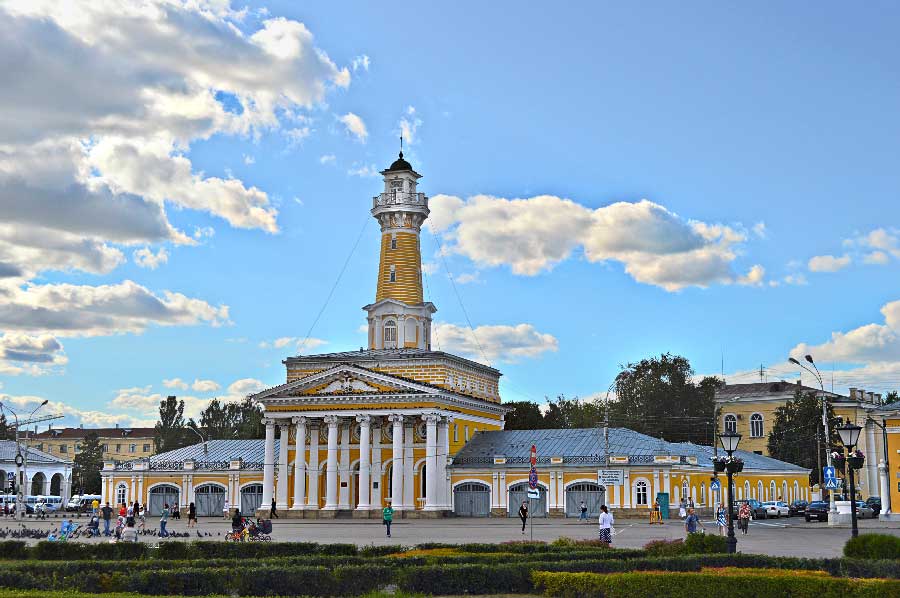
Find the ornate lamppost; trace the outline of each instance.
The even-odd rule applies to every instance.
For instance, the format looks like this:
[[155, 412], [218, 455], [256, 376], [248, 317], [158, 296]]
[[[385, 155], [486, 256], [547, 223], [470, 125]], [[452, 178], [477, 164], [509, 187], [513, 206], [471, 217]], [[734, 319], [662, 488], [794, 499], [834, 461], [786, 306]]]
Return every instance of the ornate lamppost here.
[[848, 451], [847, 462], [847, 472], [849, 477], [850, 491], [851, 527], [851, 537], [858, 537], [858, 532], [856, 502], [856, 492], [855, 485], [854, 470], [861, 468], [864, 463], [864, 456], [861, 451], [852, 451], [858, 441], [862, 427], [850, 423], [837, 428], [842, 443]]
[[728, 429], [724, 433], [719, 435], [720, 443], [728, 456], [725, 462], [725, 471], [727, 476], [728, 492], [728, 508], [727, 515], [728, 529], [726, 543], [727, 549], [727, 553], [735, 553], [737, 541], [734, 530], [733, 512], [734, 508], [733, 491], [733, 475], [743, 469], [743, 460], [733, 458], [733, 453], [736, 451], [742, 435]]

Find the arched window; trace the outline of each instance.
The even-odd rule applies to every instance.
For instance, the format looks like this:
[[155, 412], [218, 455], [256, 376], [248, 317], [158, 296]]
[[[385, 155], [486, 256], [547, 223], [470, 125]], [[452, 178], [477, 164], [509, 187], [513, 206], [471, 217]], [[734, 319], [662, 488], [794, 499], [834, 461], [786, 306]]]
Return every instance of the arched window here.
[[777, 496], [776, 483], [773, 481], [771, 481], [770, 486], [770, 495], [768, 499], [772, 501], [777, 500]]
[[690, 497], [688, 481], [686, 479], [682, 481], [681, 492], [681, 498], [686, 501]]
[[744, 486], [744, 498], [748, 499], [752, 498], [751, 493], [751, 488], [750, 483], [749, 481], [745, 481]]
[[793, 500], [800, 500], [801, 496], [799, 490], [799, 484], [795, 479], [793, 486]]
[[648, 492], [647, 483], [643, 481], [638, 481], [635, 486], [635, 503], [639, 506], [648, 504]]
[[389, 349], [397, 348], [397, 326], [395, 320], [387, 320], [384, 325], [383, 338], [384, 344], [384, 348]]
[[705, 482], [702, 482], [700, 488], [699, 504], [706, 504], [706, 486]]
[[127, 493], [127, 488], [125, 484], [121, 484], [117, 486], [116, 493], [116, 504], [119, 505], [126, 503]]
[[758, 481], [757, 486], [757, 494], [756, 499], [761, 502], [765, 500], [764, 495], [763, 487], [763, 483], [760, 481]]
[[755, 413], [751, 415], [750, 422], [750, 427], [751, 437], [755, 438], [759, 438], [763, 437], [764, 433], [763, 421], [763, 417], [760, 413]]
[[427, 474], [426, 469], [427, 465], [423, 464], [420, 471], [420, 498], [427, 498]]
[[732, 414], [727, 414], [724, 419], [724, 428], [726, 432], [736, 433], [737, 429], [737, 420], [736, 416]]

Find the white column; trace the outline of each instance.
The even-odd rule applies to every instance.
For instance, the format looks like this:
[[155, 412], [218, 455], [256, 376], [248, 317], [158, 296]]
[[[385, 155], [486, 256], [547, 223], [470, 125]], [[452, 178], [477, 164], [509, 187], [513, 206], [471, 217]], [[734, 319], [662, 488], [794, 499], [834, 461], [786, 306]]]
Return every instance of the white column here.
[[310, 427], [310, 441], [309, 452], [308, 475], [307, 507], [311, 509], [319, 509], [319, 442], [320, 432], [318, 422], [313, 422]]
[[347, 423], [339, 428], [340, 432], [339, 474], [338, 505], [339, 509], [346, 510], [351, 508], [350, 499], [350, 482], [351, 478], [350, 463], [350, 449], [351, 423]]
[[556, 472], [551, 471], [550, 474], [548, 504], [548, 509], [557, 509], [557, 479]]
[[876, 456], [877, 454], [875, 429], [875, 425], [871, 420], [867, 420], [865, 424], [866, 432], [866, 447], [864, 452], [867, 456], [867, 478], [864, 496], [866, 497], [878, 495], [876, 493], [879, 489], [878, 481], [877, 462]]
[[[372, 443], [371, 464], [371, 496], [370, 501], [373, 508], [380, 508], [382, 504], [382, 500], [384, 483], [382, 473], [382, 446], [381, 442], [382, 434], [382, 429], [380, 425], [380, 419], [376, 419], [371, 431]], [[377, 488], [375, 483], [372, 482], [377, 482]]]
[[263, 491], [261, 508], [268, 508], [272, 500], [274, 484], [274, 465], [275, 461], [274, 448], [275, 431], [274, 430], [274, 420], [270, 419], [264, 420], [265, 426], [265, 439], [263, 477]]
[[447, 465], [450, 457], [449, 452], [450, 448], [449, 441], [449, 427], [451, 419], [446, 417], [439, 420], [438, 427], [437, 484], [438, 504], [447, 509], [451, 508], [451, 486], [448, 474]]
[[328, 430], [326, 468], [326, 496], [324, 510], [336, 510], [338, 507], [337, 502], [338, 498], [337, 494], [338, 470], [338, 433], [339, 419], [337, 416], [329, 415], [324, 418], [324, 422], [328, 425]]
[[500, 507], [506, 509], [507, 507], [508, 495], [506, 481], [506, 472], [501, 470], [498, 483], [499, 485], [498, 491], [499, 499], [499, 503]]
[[416, 508], [415, 492], [415, 482], [414, 469], [415, 465], [413, 448], [414, 442], [414, 425], [413, 420], [404, 422], [404, 431], [403, 474], [403, 506], [408, 510], [413, 510]]
[[129, 492], [128, 501], [127, 499], [128, 504], [132, 504], [135, 500], [136, 486], [136, 477], [131, 475], [131, 482]]
[[630, 477], [628, 470], [626, 469], [624, 473], [624, 483], [622, 487], [622, 497], [620, 501], [621, 508], [631, 508], [631, 491], [632, 493]]
[[358, 415], [355, 420], [360, 423], [360, 436], [359, 449], [360, 453], [358, 485], [359, 493], [359, 501], [357, 506], [357, 510], [367, 510], [371, 508], [370, 499], [371, 482], [370, 469], [371, 434], [371, 417], [367, 415]]
[[305, 506], [306, 460], [307, 418], [303, 417], [293, 418], [293, 422], [296, 426], [295, 439], [295, 461], [294, 492], [292, 509], [297, 510], [302, 510]]
[[441, 505], [437, 495], [438, 466], [437, 459], [437, 424], [439, 417], [437, 414], [429, 414], [422, 417], [426, 424], [426, 452], [425, 471], [426, 479], [425, 483], [426, 491], [426, 499], [424, 507], [427, 510], [439, 510]]
[[375, 349], [383, 349], [383, 331], [382, 320], [381, 316], [376, 316], [374, 320], [375, 332], [374, 339], [375, 337]]
[[278, 470], [276, 488], [276, 505], [279, 510], [288, 509], [288, 479], [289, 475], [288, 460], [288, 453], [290, 426], [286, 420], [279, 424], [280, 432], [278, 458]]
[[391, 501], [394, 509], [402, 509], [403, 485], [403, 415], [391, 415], [388, 419], [393, 424], [392, 431], [392, 484]]
[[405, 344], [405, 316], [403, 315], [398, 316], [397, 344], [397, 348], [400, 349], [404, 348]]
[[880, 487], [880, 495], [882, 502], [882, 509], [881, 513], [892, 513], [891, 507], [889, 482], [888, 475], [888, 469], [883, 459], [878, 463]]

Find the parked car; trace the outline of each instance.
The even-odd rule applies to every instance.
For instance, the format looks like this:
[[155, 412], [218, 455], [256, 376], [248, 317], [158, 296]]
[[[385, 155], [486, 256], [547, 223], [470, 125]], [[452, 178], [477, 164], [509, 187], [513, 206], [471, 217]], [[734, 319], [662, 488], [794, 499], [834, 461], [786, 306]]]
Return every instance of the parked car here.
[[872, 507], [862, 501], [857, 501], [856, 505], [857, 515], [858, 519], [871, 518], [875, 518], [876, 516]]
[[734, 502], [734, 509], [733, 516], [736, 520], [742, 504], [747, 503], [750, 505], [752, 519], [767, 519], [767, 508], [761, 503], [754, 499], [743, 499]]
[[779, 518], [782, 516], [788, 517], [790, 513], [788, 505], [781, 501], [767, 501], [761, 504], [766, 508], [766, 516]]
[[829, 503], [822, 501], [813, 501], [807, 507], [805, 513], [805, 518], [808, 523], [814, 519], [818, 521], [828, 521]]
[[809, 502], [804, 500], [794, 500], [789, 506], [789, 516], [804, 515]]
[[868, 506], [872, 508], [874, 512], [874, 517], [878, 517], [882, 508], [881, 498], [876, 496], [870, 496], [865, 502]]

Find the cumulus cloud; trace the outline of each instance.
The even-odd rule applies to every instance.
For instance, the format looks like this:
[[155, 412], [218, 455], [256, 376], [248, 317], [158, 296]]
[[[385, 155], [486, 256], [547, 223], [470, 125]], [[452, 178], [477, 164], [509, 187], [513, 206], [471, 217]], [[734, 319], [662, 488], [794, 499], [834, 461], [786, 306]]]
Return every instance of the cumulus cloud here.
[[167, 263], [169, 255], [167, 251], [164, 247], [160, 248], [155, 255], [150, 249], [146, 247], [133, 252], [133, 258], [136, 264], [141, 267], [153, 270], [157, 268], [160, 264]]
[[473, 332], [470, 328], [448, 323], [435, 323], [433, 327], [433, 335], [442, 350], [460, 354], [478, 360], [485, 359], [490, 362], [500, 361], [510, 363], [514, 363], [526, 358], [536, 358], [549, 351], [554, 352], [558, 350], [558, 341], [554, 336], [537, 331], [531, 324], [503, 325], [484, 325], [476, 327]]
[[333, 164], [337, 157], [333, 154], [324, 154], [319, 159], [320, 164]]
[[366, 164], [360, 165], [354, 164], [347, 172], [348, 175], [353, 176], [357, 176], [366, 178], [371, 177], [378, 177], [380, 174], [377, 167], [373, 164]]
[[326, 340], [315, 338], [309, 338], [305, 339], [298, 337], [280, 337], [270, 341], [263, 341], [259, 343], [259, 347], [265, 349], [283, 349], [287, 347], [293, 347], [297, 353], [306, 353], [314, 350], [319, 347], [328, 343]]
[[639, 282], [659, 286], [671, 292], [690, 286], [704, 287], [717, 283], [725, 284], [748, 281], [755, 285], [761, 281], [762, 268], [754, 268], [742, 279], [733, 272], [732, 264], [737, 256], [736, 246], [746, 240], [746, 232], [729, 226], [685, 220], [658, 204], [645, 200], [636, 203], [620, 202], [593, 210], [568, 199], [545, 195], [524, 199], [507, 199], [478, 194], [466, 200], [454, 196], [438, 195], [430, 200], [431, 216], [426, 222], [432, 231], [443, 236], [445, 251], [464, 255], [478, 264], [490, 266], [508, 265], [515, 274], [532, 276], [551, 269], [579, 249], [589, 262], [617, 261], [623, 264], [627, 273]]
[[424, 122], [416, 115], [416, 110], [413, 106], [409, 106], [404, 115], [397, 124], [404, 141], [410, 145], [414, 145], [418, 140], [418, 129]]
[[[110, 417], [127, 417], [132, 413], [152, 413], [154, 417], [149, 425], [153, 425], [160, 403], [165, 400], [167, 395], [153, 391], [152, 385], [125, 388], [117, 390], [114, 397], [107, 405], [113, 410], [125, 412], [121, 415], [110, 415]], [[230, 402], [243, 401], [247, 395], [257, 392], [267, 386], [257, 379], [246, 378], [234, 381], [226, 389], [225, 393], [215, 397], [221, 402]], [[186, 418], [198, 418], [200, 414], [208, 405], [212, 398], [203, 398], [190, 395], [176, 395], [179, 400], [185, 403], [184, 413]], [[197, 392], [214, 392], [214, 390], [203, 390], [205, 384], [210, 383], [216, 386], [215, 390], [221, 388], [215, 382], [207, 380], [195, 380], [194, 385], [200, 383], [201, 389]]]
[[[107, 410], [98, 410], [82, 409], [61, 401], [50, 400], [44, 408], [43, 413], [60, 414], [64, 416], [62, 420], [53, 422], [56, 426], [75, 426], [82, 424], [88, 427], [111, 427], [117, 424], [124, 426], [139, 426], [152, 427], [155, 423], [155, 415], [158, 410], [158, 403], [152, 410], [154, 418], [140, 417], [151, 412], [132, 411], [125, 413], [111, 413]], [[27, 412], [39, 406], [46, 398], [32, 395], [16, 395], [0, 394], [0, 401]]]
[[25, 374], [32, 375], [40, 375], [57, 371], [68, 362], [62, 345], [57, 338], [49, 334], [41, 334], [33, 335], [17, 333], [7, 333], [0, 336], [0, 374], [13, 375]]
[[874, 251], [866, 254], [863, 258], [863, 262], [867, 264], [871, 264], [882, 265], [889, 263], [890, 258], [886, 252], [880, 251]]
[[214, 392], [220, 389], [221, 387], [218, 383], [212, 380], [205, 380], [195, 379], [191, 387], [193, 391], [207, 393]]
[[812, 272], [835, 272], [845, 268], [852, 262], [850, 256], [846, 254], [840, 257], [836, 257], [832, 255], [822, 255], [812, 257], [808, 262], [808, 269]]
[[351, 67], [354, 72], [361, 70], [368, 71], [370, 64], [370, 59], [368, 55], [364, 54], [353, 58], [351, 62]]
[[342, 123], [343, 123], [348, 133], [352, 134], [356, 139], [362, 143], [367, 142], [368, 133], [367, 128], [361, 117], [349, 111], [348, 113], [337, 118]]
[[167, 388], [177, 389], [184, 390], [190, 387], [188, 383], [179, 378], [175, 378], [171, 379], [163, 379], [163, 386]]

